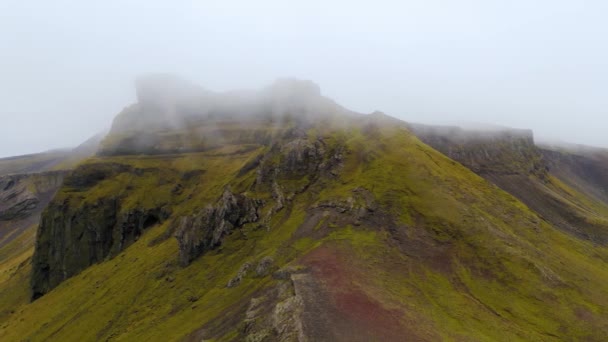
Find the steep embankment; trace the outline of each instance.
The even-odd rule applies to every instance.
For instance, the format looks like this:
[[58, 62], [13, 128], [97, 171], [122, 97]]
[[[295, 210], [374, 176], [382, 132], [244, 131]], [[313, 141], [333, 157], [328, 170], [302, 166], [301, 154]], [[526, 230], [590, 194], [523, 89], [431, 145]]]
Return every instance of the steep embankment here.
[[[180, 145], [172, 138], [174, 131], [162, 126], [151, 131], [171, 144], [131, 145], [135, 132], [109, 137], [103, 154], [86, 162], [74, 171], [44, 214], [37, 244], [32, 283], [35, 302], [18, 308], [0, 326], [0, 340], [214, 340], [263, 341], [282, 340], [334, 341], [407, 340], [602, 340], [608, 333], [607, 249], [561, 231], [509, 194], [419, 140], [398, 121], [379, 114], [366, 116], [317, 111], [314, 120], [298, 117], [292, 108], [287, 114], [277, 110], [268, 115], [219, 121], [208, 115], [198, 122], [202, 128], [207, 124], [222, 135], [222, 144], [188, 145], [191, 153], [179, 153]], [[261, 139], [250, 137], [248, 127], [267, 127]], [[544, 172], [525, 160], [523, 168]], [[133, 155], [140, 148], [149, 154]], [[181, 134], [187, 145], [192, 141]]]
[[578, 153], [545, 149], [540, 149], [535, 145], [531, 131], [506, 129], [494, 131], [475, 131], [452, 127], [411, 125], [414, 132], [425, 142], [515, 196], [554, 226], [575, 236], [603, 245], [608, 244], [608, 202], [605, 201], [608, 182], [606, 156], [599, 151], [595, 153]]

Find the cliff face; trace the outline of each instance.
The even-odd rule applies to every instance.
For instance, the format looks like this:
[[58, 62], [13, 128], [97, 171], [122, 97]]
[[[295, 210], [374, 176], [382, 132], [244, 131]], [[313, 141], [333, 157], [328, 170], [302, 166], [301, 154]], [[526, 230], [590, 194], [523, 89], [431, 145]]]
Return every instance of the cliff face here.
[[109, 256], [114, 256], [139, 238], [144, 230], [166, 219], [169, 214], [161, 207], [136, 208], [131, 210], [121, 210], [120, 194], [112, 194], [89, 201], [84, 201], [78, 194], [89, 191], [105, 180], [131, 173], [142, 175], [153, 170], [138, 170], [119, 164], [107, 164], [86, 164], [79, 167], [66, 177], [63, 191], [48, 206], [42, 216], [38, 230], [34, 256], [32, 262], [33, 268], [31, 284], [32, 290], [32, 298], [36, 299], [66, 279], [92, 264], [102, 261]]
[[489, 174], [512, 175], [534, 175], [542, 178], [546, 172], [546, 166], [542, 159], [542, 155], [535, 145], [532, 131], [528, 130], [505, 129], [492, 131], [486, 131], [466, 130], [458, 127], [440, 126], [431, 126], [412, 124], [411, 129], [421, 140], [453, 159], [461, 163], [480, 175]]
[[596, 199], [608, 204], [608, 150], [595, 148], [576, 147], [564, 148], [548, 146], [541, 146], [541, 150], [543, 157], [551, 171], [551, 173], [557, 176], [572, 187], [583, 193], [589, 194]]
[[42, 173], [0, 176], [0, 247], [8, 243], [20, 234], [23, 230], [36, 223], [40, 214], [44, 208], [49, 202], [62, 183], [63, 179], [67, 173], [66, 171], [55, 171]]

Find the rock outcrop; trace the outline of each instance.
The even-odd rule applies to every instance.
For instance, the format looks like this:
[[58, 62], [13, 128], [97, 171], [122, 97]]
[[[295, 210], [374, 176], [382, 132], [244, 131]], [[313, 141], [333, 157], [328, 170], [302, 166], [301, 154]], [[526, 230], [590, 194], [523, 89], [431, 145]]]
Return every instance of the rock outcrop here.
[[60, 186], [66, 172], [62, 171], [56, 172], [49, 172], [38, 174], [32, 174], [12, 175], [0, 177], [0, 221], [5, 221], [25, 218], [29, 216], [38, 208], [41, 202], [48, 202], [48, 197]]
[[[42, 173], [10, 175], [0, 177], [0, 247], [9, 242], [23, 230], [33, 225], [38, 221], [39, 215], [61, 185], [68, 171], [51, 171]], [[3, 239], [6, 235], [9, 239]]]
[[108, 257], [114, 256], [137, 240], [146, 229], [166, 219], [169, 215], [161, 207], [148, 210], [137, 210], [121, 213], [119, 200], [115, 198], [107, 198], [92, 204], [87, 204], [74, 210], [67, 202], [53, 203], [46, 209], [39, 226], [35, 252], [32, 262], [33, 270], [31, 283], [32, 289], [32, 299], [37, 299], [55, 287], [64, 280], [76, 274], [90, 265], [103, 261]]
[[177, 238], [179, 246], [181, 263], [185, 266], [197, 257], [207, 251], [215, 248], [221, 245], [224, 236], [248, 223], [253, 223], [260, 220], [260, 210], [264, 203], [260, 200], [251, 198], [243, 194], [234, 194], [227, 188], [222, 195], [214, 205], [210, 205], [194, 215], [181, 218], [175, 237]]
[[516, 174], [525, 175], [532, 174], [542, 177], [546, 174], [546, 167], [542, 160], [542, 155], [535, 145], [532, 130], [502, 129], [484, 131], [478, 130], [468, 130], [457, 127], [443, 126], [432, 126], [413, 124], [409, 127], [422, 141], [436, 149], [452, 159], [461, 163], [478, 174], [496, 174], [511, 175]]
[[[141, 208], [122, 210], [120, 199], [116, 194], [90, 202], [80, 203], [73, 199], [55, 198], [44, 211], [38, 229], [34, 255], [32, 261], [32, 276], [31, 281], [32, 299], [36, 299], [52, 289], [64, 280], [76, 274], [88, 266], [115, 255], [138, 239], [144, 230], [168, 218], [170, 214], [165, 208]], [[106, 179], [125, 172], [143, 172], [118, 164], [109, 163], [105, 164], [85, 164], [74, 171], [65, 179], [64, 184], [68, 189], [77, 190], [89, 189]]]
[[283, 209], [295, 196], [304, 191], [313, 183], [322, 177], [334, 177], [342, 162], [344, 148], [340, 146], [327, 147], [322, 139], [309, 139], [297, 134], [289, 133], [283, 140], [274, 144], [265, 155], [255, 158], [253, 162], [244, 166], [240, 173], [255, 172], [256, 180], [252, 187], [253, 192], [271, 193], [274, 204], [262, 213], [266, 201], [243, 194], [235, 194], [227, 188], [214, 205], [210, 205], [196, 213], [177, 220], [176, 237], [178, 241], [182, 265], [187, 265], [200, 255], [221, 245], [223, 238], [230, 233], [248, 223], [256, 223], [261, 226], [266, 226], [274, 214]]
[[603, 149], [579, 147], [579, 148], [569, 147], [564, 148], [548, 146], [541, 146], [541, 152], [552, 174], [554, 174], [564, 180], [567, 184], [580, 191], [591, 195], [597, 199], [602, 201], [608, 205], [608, 150]]

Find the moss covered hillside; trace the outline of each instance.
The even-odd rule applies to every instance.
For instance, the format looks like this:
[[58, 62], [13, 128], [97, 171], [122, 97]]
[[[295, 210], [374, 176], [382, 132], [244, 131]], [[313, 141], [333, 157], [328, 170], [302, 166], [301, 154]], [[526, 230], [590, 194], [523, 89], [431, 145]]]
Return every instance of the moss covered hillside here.
[[[180, 120], [191, 123], [186, 128], [160, 124], [157, 113], [154, 127], [138, 127], [136, 131], [113, 128], [99, 154], [81, 163], [68, 177], [43, 214], [34, 247], [20, 251], [21, 259], [8, 258], [12, 263], [0, 262], [0, 286], [11, 291], [10, 300], [0, 295], [0, 341], [9, 341], [564, 341], [605, 341], [608, 334], [608, 249], [603, 243], [568, 231], [475, 171], [422, 142], [409, 125], [380, 113], [361, 115], [347, 111], [319, 95], [310, 84], [286, 83], [245, 103], [257, 110], [244, 115], [220, 96], [205, 94], [204, 106], [188, 97], [188, 109]], [[570, 206], [585, 205], [593, 209], [594, 229], [602, 230], [608, 217], [600, 200], [547, 175], [549, 181], [571, 190]], [[131, 108], [119, 120], [130, 121], [142, 112]], [[137, 139], [142, 128], [154, 139]], [[21, 272], [9, 282], [2, 282], [10, 272]], [[535, 178], [544, 168], [532, 167]], [[1, 256], [15, 244], [0, 248]], [[191, 119], [198, 110], [205, 115]]]

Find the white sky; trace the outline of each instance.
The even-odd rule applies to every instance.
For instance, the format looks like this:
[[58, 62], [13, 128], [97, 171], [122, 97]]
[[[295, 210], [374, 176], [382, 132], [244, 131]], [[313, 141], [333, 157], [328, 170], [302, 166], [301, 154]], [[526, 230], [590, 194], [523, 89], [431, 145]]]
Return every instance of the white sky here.
[[321, 1], [151, 1], [63, 1], [0, 0], [0, 157], [76, 145], [109, 126], [113, 117], [134, 99], [133, 79], [140, 74], [150, 72], [171, 72], [196, 82], [209, 89], [258, 88], [280, 77], [294, 77], [313, 80], [321, 86], [322, 92], [348, 108], [365, 113], [379, 110], [408, 121], [435, 123], [474, 122], [533, 129], [538, 137], [593, 145], [608, 146], [608, 1], [515, 0]]

